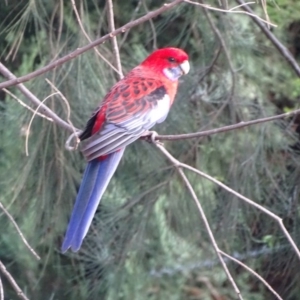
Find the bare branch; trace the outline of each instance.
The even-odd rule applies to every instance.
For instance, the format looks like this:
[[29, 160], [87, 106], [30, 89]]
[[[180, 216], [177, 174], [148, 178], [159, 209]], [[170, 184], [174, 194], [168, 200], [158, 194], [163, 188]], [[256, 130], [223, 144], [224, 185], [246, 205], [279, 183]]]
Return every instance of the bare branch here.
[[28, 146], [28, 142], [29, 138], [30, 130], [32, 123], [37, 111], [39, 110], [40, 106], [44, 105], [44, 102], [51, 97], [56, 94], [59, 94], [57, 93], [53, 93], [49, 95], [39, 104], [31, 118], [28, 126], [26, 131], [25, 146], [25, 150], [26, 156], [29, 156]]
[[[138, 2], [136, 7], [133, 13], [130, 21], [133, 21], [135, 17], [139, 10], [143, 0], [139, 0], [139, 2]], [[130, 31], [130, 29], [126, 31], [121, 40], [119, 44], [119, 45], [120, 50], [122, 46], [126, 40], [128, 35]]]
[[20, 299], [25, 300], [30, 300], [27, 297], [18, 285], [12, 276], [7, 270], [4, 264], [0, 261], [0, 270], [2, 273], [10, 283], [12, 287], [15, 291], [19, 297]]
[[[79, 24], [80, 28], [84, 35], [91, 44], [92, 42], [92, 41], [87, 33], [84, 28], [81, 20], [77, 9], [76, 7], [75, 0], [71, 0], [72, 6], [76, 16], [77, 20]], [[115, 71], [120, 75], [119, 70], [112, 65], [97, 49], [98, 48], [94, 48], [94, 50], [101, 59], [105, 62]]]
[[53, 122], [53, 119], [46, 116], [38, 112], [37, 112], [34, 110], [20, 99], [8, 90], [4, 88], [3, 91], [9, 95], [13, 98], [17, 100], [17, 102], [27, 109], [34, 113], [35, 114], [41, 117], [46, 119], [51, 122]]
[[[261, 0], [262, 7], [267, 21], [270, 22], [270, 20], [267, 10], [267, 5], [266, 0]], [[267, 23], [267, 25], [270, 30], [270, 27]], [[241, 6], [243, 6], [242, 4]]]
[[291, 53], [275, 36], [265, 25], [262, 21], [254, 16], [252, 15], [254, 14], [251, 8], [242, 0], [235, 0], [238, 2], [237, 3], [241, 4], [243, 9], [250, 15], [254, 22], [259, 26], [261, 30], [266, 36], [273, 44], [294, 70], [298, 77], [300, 77], [300, 67], [299, 65]]
[[[300, 260], [300, 252], [297, 246], [289, 233], [284, 225], [283, 221], [279, 216], [250, 199], [246, 197], [232, 189], [213, 177], [201, 171], [186, 164], [182, 163], [177, 160], [162, 146], [157, 143], [154, 144], [169, 158], [167, 159], [171, 160], [172, 158], [172, 162], [178, 167], [180, 167], [185, 168], [194, 172], [214, 183], [230, 193], [240, 199], [261, 211], [266, 214], [277, 222], [281, 228], [281, 229]], [[158, 137], [153, 137], [153, 139], [155, 138], [156, 139]]]
[[[150, 26], [152, 31], [153, 41], [153, 49], [157, 49], [157, 37], [154, 23], [152, 19], [149, 19]], [[146, 0], [142, 0], [142, 2], [144, 9], [148, 14], [149, 10], [145, 1]]]
[[32, 116], [30, 120], [26, 134], [25, 147], [26, 154], [28, 157], [28, 141], [30, 129], [34, 118], [40, 106], [44, 105], [44, 102], [51, 97], [57, 94], [60, 95], [60, 96], [66, 105], [67, 109], [67, 120], [70, 125], [72, 129], [72, 138], [75, 137], [76, 137], [76, 145], [73, 150], [77, 149], [77, 145], [78, 145], [80, 141], [79, 140], [78, 135], [81, 131], [75, 128], [70, 119], [71, 109], [68, 101], [60, 91], [55, 87], [53, 83], [50, 82], [50, 80], [46, 79], [47, 83], [57, 92], [55, 92], [47, 96], [39, 105]]
[[[112, 36], [112, 40], [111, 38], [112, 43], [114, 58], [115, 56], [115, 61], [119, 76], [119, 79], [121, 79], [124, 77], [123, 75], [120, 57], [117, 40], [116, 35]], [[114, 16], [113, 8], [113, 4], [112, 0], [107, 0], [108, 8], [108, 16], [109, 28], [110, 32], [114, 32], [115, 31]]]
[[73, 134], [76, 134], [78, 130], [75, 128], [70, 118], [71, 114], [71, 109], [69, 103], [69, 102], [66, 98], [60, 91], [50, 80], [46, 78], [46, 82], [56, 91], [56, 94], [59, 94], [61, 98], [64, 102], [66, 106], [67, 110], [67, 121], [70, 126], [71, 126]]
[[[66, 147], [65, 148], [70, 151], [76, 150], [80, 142], [80, 140], [78, 136], [81, 131], [81, 130], [76, 129], [70, 119], [71, 111], [69, 103], [65, 96], [58, 90], [50, 80], [46, 79], [47, 83], [57, 92], [51, 95], [59, 94], [62, 99], [66, 105], [67, 109], [67, 121], [70, 125], [72, 129], [72, 134], [68, 139], [66, 143]], [[69, 144], [74, 137], [75, 137], [75, 146], [71, 147]], [[43, 101], [44, 102], [48, 97]]]
[[21, 238], [25, 245], [36, 258], [38, 260], [40, 260], [40, 257], [29, 244], [25, 238], [23, 234], [17, 224], [14, 219], [11, 215], [6, 209], [0, 201], [0, 207], [9, 219], [12, 222]]
[[177, 169], [178, 172], [183, 180], [193, 199], [195, 203], [203, 221], [211, 241], [214, 249], [225, 272], [235, 291], [239, 298], [239, 299], [243, 299], [241, 294], [224, 260], [223, 259], [222, 255], [220, 253], [219, 248], [212, 232], [204, 211], [198, 198], [195, 192], [186, 176], [182, 170], [181, 167], [182, 164], [176, 159], [159, 143], [155, 143], [155, 144], [174, 165]]
[[299, 259], [300, 259], [300, 252], [294, 241], [286, 229], [281, 218], [276, 215], [269, 210], [258, 204], [252, 200], [240, 194], [219, 181], [211, 176], [203, 172], [188, 165], [181, 163], [180, 166], [181, 166], [192, 171], [209, 180], [213, 182], [238, 198], [255, 207], [263, 212], [268, 215], [276, 221], [278, 222], [283, 232], [287, 238], [291, 245], [295, 251]]
[[234, 97], [233, 97], [235, 90], [236, 81], [235, 76], [235, 72], [233, 64], [231, 57], [230, 52], [223, 37], [221, 33], [213, 21], [212, 17], [210, 15], [207, 8], [204, 8], [204, 13], [214, 33], [219, 41], [227, 59], [230, 71], [232, 84], [231, 85], [230, 92], [226, 99], [222, 105], [222, 107], [219, 111], [219, 113], [229, 104], [231, 108], [230, 110], [232, 122], [236, 122], [236, 118], [234, 112], [233, 106], [235, 105]]
[[198, 132], [185, 134], [173, 135], [159, 135], [155, 136], [156, 141], [157, 140], [170, 140], [168, 141], [176, 140], [180, 140], [194, 138], [216, 134], [221, 132], [225, 132], [245, 127], [252, 125], [263, 123], [280, 119], [297, 115], [300, 113], [300, 109], [289, 112], [269, 117], [262, 118], [244, 122], [240, 122], [236, 124], [221, 127], [214, 129]]
[[[224, 189], [240, 199], [253, 206], [260, 210], [272, 218], [277, 221], [287, 239], [297, 255], [300, 260], [300, 252], [297, 246], [285, 227], [281, 218], [267, 209], [248, 198], [238, 193], [216, 179], [205, 173], [186, 164], [182, 163], [173, 157], [161, 144], [156, 142], [155, 144], [161, 151], [174, 165], [177, 169], [184, 181], [196, 204], [201, 216], [203, 220], [207, 231], [209, 235], [214, 248], [218, 255], [219, 256], [221, 254], [234, 261], [241, 265], [254, 275], [265, 284], [265, 285], [278, 299], [282, 299], [271, 287], [262, 277], [253, 270], [238, 260], [227, 254], [218, 248], [215, 240], [210, 228], [203, 210], [199, 201], [193, 189], [181, 168], [185, 168], [192, 171], [209, 180], [213, 182]], [[240, 292], [237, 287], [235, 289], [235, 283], [231, 275], [226, 271], [227, 267], [223, 259], [219, 259], [238, 296], [241, 298]], [[152, 140], [157, 138], [154, 134]]]
[[[166, 11], [176, 6], [185, 0], [175, 0], [170, 3], [166, 3], [158, 9], [148, 13], [142, 17], [130, 22], [114, 31], [102, 37], [87, 45], [77, 49], [69, 54], [58, 59], [41, 68], [26, 75], [6, 81], [0, 84], [0, 89], [15, 85], [32, 79], [63, 64], [64, 63], [73, 59], [83, 53], [103, 43], [113, 37], [117, 35], [125, 32], [129, 29], [157, 16]], [[0, 71], [2, 73], [1, 68]]]
[[277, 299], [282, 300], [283, 300], [277, 292], [268, 284], [266, 280], [265, 280], [256, 272], [251, 268], [247, 266], [247, 265], [243, 263], [239, 260], [230, 255], [229, 255], [221, 250], [218, 251], [222, 254], [222, 255], [235, 262], [244, 268], [249, 272], [259, 279], [276, 297]]
[[[63, 128], [68, 130], [72, 133], [72, 128], [68, 123], [63, 120], [56, 114], [50, 109], [48, 107], [41, 103], [41, 101], [32, 93], [22, 84], [18, 84], [16, 87], [34, 104], [38, 107], [39, 107], [39, 112], [43, 113], [42, 114], [47, 116], [52, 119], [55, 123]], [[5, 77], [13, 80], [17, 80], [17, 79], [0, 61], [0, 73], [2, 73]]]
[[[232, 8], [227, 10], [223, 9], [219, 9], [206, 4], [204, 4], [189, 0], [184, 0], [184, 2], [199, 6], [203, 7], [210, 10], [213, 10], [221, 12], [239, 14], [245, 14], [250, 15], [250, 16], [259, 20], [263, 23], [265, 23], [269, 25], [270, 26], [277, 27], [277, 25], [269, 22], [263, 19], [258, 16], [253, 12], [243, 11], [237, 11], [236, 9], [240, 7], [244, 6], [248, 4], [254, 4], [257, 2], [252, 2], [242, 3], [238, 6], [236, 6]], [[237, 0], [238, 2], [241, 0]]]

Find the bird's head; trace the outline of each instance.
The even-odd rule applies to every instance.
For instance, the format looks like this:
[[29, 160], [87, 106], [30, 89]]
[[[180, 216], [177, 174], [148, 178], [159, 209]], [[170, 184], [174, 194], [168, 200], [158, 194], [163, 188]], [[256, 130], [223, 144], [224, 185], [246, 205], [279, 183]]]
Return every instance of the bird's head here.
[[152, 69], [156, 71], [161, 73], [169, 79], [173, 81], [177, 81], [179, 77], [183, 75], [188, 73], [190, 69], [188, 58], [189, 58], [186, 52], [181, 49], [177, 48], [173, 48], [169, 47], [170, 48], [165, 48], [159, 49], [155, 51], [146, 58], [141, 64], [141, 65]]

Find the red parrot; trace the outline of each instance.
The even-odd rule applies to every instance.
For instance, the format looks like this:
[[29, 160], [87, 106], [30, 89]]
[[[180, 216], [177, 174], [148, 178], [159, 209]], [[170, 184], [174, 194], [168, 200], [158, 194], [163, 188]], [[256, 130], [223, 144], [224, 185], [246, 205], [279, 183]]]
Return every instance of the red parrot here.
[[79, 190], [71, 217], [63, 243], [62, 248], [63, 254], [70, 248], [75, 252], [79, 250], [89, 228], [102, 196], [108, 185], [120, 161], [126, 146], [135, 141], [156, 124], [164, 121], [174, 100], [178, 85], [178, 78], [182, 75], [188, 73], [190, 68], [186, 52], [177, 48], [165, 48], [154, 51], [139, 65], [133, 69], [121, 80], [112, 87], [88, 122], [85, 129], [79, 137], [83, 144], [81, 151], [88, 161]]

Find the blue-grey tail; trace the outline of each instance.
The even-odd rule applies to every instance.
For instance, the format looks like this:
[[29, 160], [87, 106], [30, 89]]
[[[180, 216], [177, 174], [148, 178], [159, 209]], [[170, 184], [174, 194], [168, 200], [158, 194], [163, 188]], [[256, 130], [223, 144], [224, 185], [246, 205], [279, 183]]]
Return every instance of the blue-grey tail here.
[[75, 252], [79, 250], [89, 228], [102, 196], [106, 189], [119, 163], [124, 152], [125, 148], [119, 149], [119, 151], [109, 154], [104, 160], [100, 161], [96, 159], [89, 162], [85, 169], [83, 177], [72, 214], [70, 219], [61, 250], [64, 254], [70, 247]]

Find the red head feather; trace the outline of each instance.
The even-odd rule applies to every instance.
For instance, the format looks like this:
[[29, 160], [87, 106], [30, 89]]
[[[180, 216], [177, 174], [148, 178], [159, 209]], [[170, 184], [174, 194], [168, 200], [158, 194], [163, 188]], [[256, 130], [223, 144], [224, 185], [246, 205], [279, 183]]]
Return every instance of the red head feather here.
[[169, 68], [173, 68], [178, 66], [185, 62], [189, 60], [188, 54], [184, 51], [182, 49], [169, 47], [170, 48], [165, 48], [159, 49], [155, 51], [146, 58], [140, 65], [144, 67], [150, 68], [161, 73], [164, 69]]

